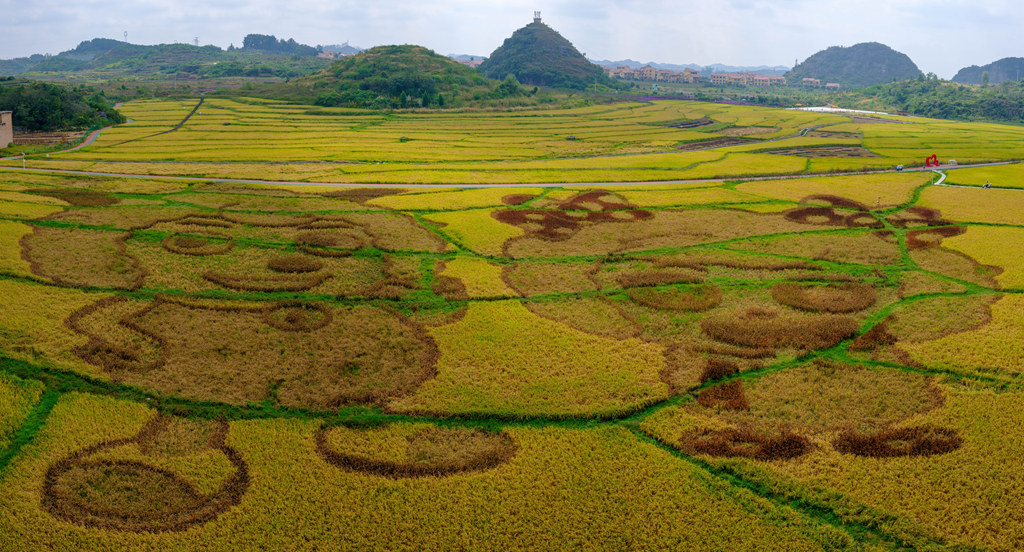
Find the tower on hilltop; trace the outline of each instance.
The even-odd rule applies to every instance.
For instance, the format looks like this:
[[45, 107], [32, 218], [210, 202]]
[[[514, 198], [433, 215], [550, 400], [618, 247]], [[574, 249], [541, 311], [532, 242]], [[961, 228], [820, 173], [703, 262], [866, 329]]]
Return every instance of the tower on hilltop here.
[[541, 12], [539, 11], [535, 11], [534, 14], [534, 20], [533, 18], [534, 23], [540, 24], [541, 22]]

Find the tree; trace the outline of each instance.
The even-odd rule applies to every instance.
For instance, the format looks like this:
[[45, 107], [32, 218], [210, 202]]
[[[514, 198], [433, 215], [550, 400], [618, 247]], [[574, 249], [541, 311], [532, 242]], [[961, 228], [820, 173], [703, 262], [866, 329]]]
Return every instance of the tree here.
[[983, 71], [982, 74], [981, 78], [983, 86], [987, 86], [989, 83], [989, 72], [987, 71]]

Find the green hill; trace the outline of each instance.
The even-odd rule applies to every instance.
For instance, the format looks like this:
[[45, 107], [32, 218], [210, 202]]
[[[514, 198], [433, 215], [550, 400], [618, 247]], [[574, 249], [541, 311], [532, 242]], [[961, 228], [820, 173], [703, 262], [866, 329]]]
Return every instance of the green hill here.
[[365, 107], [379, 109], [416, 107], [450, 107], [478, 101], [528, 95], [515, 81], [499, 83], [483, 77], [477, 71], [421, 46], [409, 45], [376, 47], [336, 62], [327, 69], [317, 74], [285, 84], [267, 87], [273, 95], [299, 100], [305, 95], [315, 98], [315, 103], [324, 106]]
[[479, 69], [485, 76], [495, 79], [502, 79], [511, 73], [523, 84], [575, 89], [583, 89], [592, 84], [616, 85], [604, 73], [602, 68], [588, 61], [571, 43], [545, 24], [534, 22], [516, 31], [480, 65]]
[[[961, 69], [953, 78], [953, 82], [964, 84], [996, 84], [1007, 81], [1020, 81], [1024, 74], [1024, 58], [1016, 57], [1007, 57], [980, 67], [975, 65]], [[986, 82], [984, 73], [988, 73], [988, 81]]]
[[125, 122], [125, 117], [115, 110], [112, 103], [98, 91], [84, 86], [69, 87], [48, 83], [27, 81], [10, 77], [0, 78], [0, 110], [13, 112], [15, 126], [33, 131], [74, 130]]
[[200, 47], [188, 44], [137, 45], [115, 40], [99, 38], [80, 43], [77, 47], [54, 56], [36, 55], [8, 60], [0, 60], [0, 75], [15, 75], [50, 79], [76, 75], [87, 75], [103, 78], [131, 77], [162, 78], [212, 78], [241, 76], [246, 77], [297, 77], [325, 68], [331, 61], [315, 57], [316, 48], [299, 44], [292, 40], [284, 41], [265, 35], [248, 35], [245, 39], [252, 47], [224, 49], [210, 45]]
[[825, 82], [837, 82], [845, 88], [859, 88], [916, 78], [921, 72], [909, 57], [883, 44], [871, 42], [858, 44], [850, 47], [835, 46], [818, 52], [796, 66], [785, 75], [790, 83], [799, 84], [803, 78], [815, 78]]

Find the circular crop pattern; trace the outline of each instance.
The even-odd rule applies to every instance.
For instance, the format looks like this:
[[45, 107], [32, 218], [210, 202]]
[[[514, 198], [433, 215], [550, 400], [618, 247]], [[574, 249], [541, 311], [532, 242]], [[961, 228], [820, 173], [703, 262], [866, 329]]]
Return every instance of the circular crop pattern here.
[[168, 251], [180, 254], [198, 256], [213, 255], [226, 253], [233, 248], [233, 241], [229, 236], [222, 234], [208, 234], [201, 236], [186, 234], [175, 234], [164, 239], [160, 244]]
[[732, 381], [707, 388], [700, 392], [697, 396], [698, 403], [703, 406], [731, 410], [749, 410], [749, 404], [744, 393], [741, 380], [732, 380]]
[[320, 304], [297, 301], [291, 301], [282, 303], [263, 312], [263, 319], [270, 325], [276, 328], [287, 331], [312, 331], [324, 327], [332, 321], [333, 317], [330, 309]]
[[312, 255], [327, 257], [339, 257], [351, 254], [351, 250], [358, 249], [366, 245], [365, 239], [358, 231], [345, 228], [325, 229], [304, 231], [295, 236], [295, 241], [301, 250]]
[[627, 290], [627, 295], [634, 301], [640, 304], [658, 309], [697, 312], [703, 312], [718, 305], [722, 299], [722, 291], [716, 286], [708, 284], [685, 288], [664, 290], [660, 289], [647, 288], [631, 289]]
[[830, 207], [820, 207], [814, 206], [793, 209], [785, 212], [784, 217], [788, 220], [805, 224], [828, 225], [836, 226], [845, 224], [846, 217], [840, 214], [836, 213], [834, 209]]
[[757, 309], [726, 316], [716, 316], [703, 319], [700, 324], [703, 331], [712, 338], [726, 343], [755, 348], [779, 348], [792, 347], [800, 349], [811, 350], [830, 347], [851, 336], [855, 335], [859, 327], [855, 319], [846, 315], [781, 316], [774, 312]]
[[[179, 439], [180, 427], [167, 431], [168, 419], [158, 415], [133, 438], [108, 441], [76, 452], [56, 462], [47, 470], [42, 491], [42, 505], [50, 514], [69, 522], [89, 527], [140, 532], [181, 531], [198, 524], [208, 522], [239, 502], [249, 486], [248, 467], [235, 450], [224, 443], [228, 424], [219, 421], [209, 436], [208, 441], [192, 450], [170, 448], [170, 453], [147, 454], [148, 446], [154, 439], [162, 438], [164, 446]], [[159, 463], [162, 457], [188, 457], [189, 453], [222, 454], [235, 469], [213, 493], [202, 494], [190, 480], [174, 471], [141, 460], [109, 458], [126, 452], [125, 445], [134, 445]]]
[[873, 215], [865, 212], [863, 213], [856, 213], [848, 215], [844, 220], [845, 225], [852, 228], [874, 228], [876, 229], [884, 227], [884, 223]]
[[964, 440], [952, 429], [927, 426], [920, 427], [888, 429], [869, 434], [863, 434], [852, 431], [845, 431], [833, 441], [833, 447], [839, 452], [861, 456], [881, 458], [904, 456], [924, 456], [947, 453], [959, 448]]
[[966, 228], [958, 226], [945, 226], [916, 230], [912, 230], [907, 232], [906, 236], [908, 249], [922, 249], [939, 245], [943, 238], [961, 235], [966, 232]]
[[698, 429], [684, 435], [680, 442], [680, 449], [689, 454], [703, 454], [722, 457], [742, 457], [760, 460], [778, 460], [795, 458], [804, 454], [811, 449], [810, 441], [805, 437], [787, 432], [772, 436], [765, 435], [750, 429], [728, 429], [722, 430]]
[[808, 285], [787, 282], [777, 284], [771, 288], [772, 295], [775, 300], [782, 304], [806, 311], [836, 313], [849, 313], [863, 310], [874, 304], [878, 298], [875, 288], [867, 284], [853, 283], [839, 283], [822, 286]]
[[514, 206], [523, 204], [537, 197], [536, 195], [526, 194], [513, 194], [502, 197], [502, 202], [506, 205]]
[[[317, 451], [327, 462], [347, 470], [394, 478], [434, 476], [445, 476], [465, 472], [491, 469], [511, 459], [517, 451], [515, 443], [506, 433], [464, 428], [425, 427], [414, 431], [404, 436], [404, 443], [398, 443], [405, 453], [389, 458], [375, 458], [372, 449], [359, 451], [339, 450], [330, 438], [331, 428], [321, 428], [316, 435]], [[370, 441], [402, 441], [400, 439], [374, 435]]]
[[306, 256], [297, 254], [293, 255], [287, 255], [273, 258], [268, 261], [267, 265], [270, 270], [283, 273], [303, 273], [314, 272], [324, 267], [323, 261]]

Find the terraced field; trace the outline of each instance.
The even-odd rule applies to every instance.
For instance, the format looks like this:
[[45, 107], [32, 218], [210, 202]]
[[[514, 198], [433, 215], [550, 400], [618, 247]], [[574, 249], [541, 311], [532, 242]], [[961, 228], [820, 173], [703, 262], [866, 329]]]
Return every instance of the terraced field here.
[[842, 115], [696, 102], [664, 101], [600, 105], [583, 108], [496, 112], [414, 112], [385, 114], [338, 108], [319, 108], [252, 99], [233, 100], [210, 98], [177, 130], [169, 133], [195, 108], [196, 100], [130, 102], [121, 109], [134, 122], [104, 131], [96, 142], [80, 150], [47, 157], [40, 155], [27, 159], [28, 167], [121, 173], [344, 183], [431, 184], [636, 182], [774, 175], [818, 174], [920, 165], [934, 153], [944, 162], [952, 158], [960, 164], [1021, 158], [1022, 127], [952, 122], [906, 117], [859, 118]]
[[[466, 189], [325, 187], [0, 172], [0, 517], [0, 550], [317, 550], [585, 549], [748, 550], [1016, 550], [1023, 549], [1024, 429], [1024, 267], [1015, 247], [1024, 232], [1018, 189], [977, 189], [978, 181], [1016, 173], [982, 168], [948, 171], [946, 181], [976, 188], [937, 187], [931, 171], [780, 180]], [[599, 125], [550, 151], [509, 129], [510, 147], [530, 159], [577, 146], [601, 161], [665, 160], [717, 151], [613, 157], [597, 138], [653, 144], [658, 133], [769, 124], [783, 135], [819, 116], [713, 106], [657, 104], [629, 108], [633, 116], [659, 125]], [[553, 128], [564, 113], [384, 118], [369, 127], [465, 125], [469, 141], [496, 139], [503, 116]], [[103, 164], [123, 154], [152, 167], [174, 147], [118, 146], [116, 133], [105, 133], [100, 145], [49, 163]], [[236, 111], [211, 107], [203, 140], [282, 106], [238, 104]], [[324, 139], [308, 155], [355, 155], [358, 149], [411, 164], [411, 158], [363, 144], [349, 149]], [[181, 150], [209, 162], [238, 148], [256, 156], [267, 145], [239, 143]], [[146, 133], [174, 121], [186, 105], [165, 103], [131, 115], [165, 113]], [[906, 124], [922, 136], [950, 135], [952, 125]], [[781, 158], [769, 153], [728, 153], [725, 162], [741, 167], [744, 159]], [[603, 106], [573, 114], [579, 121], [618, 117]], [[669, 125], [707, 117], [717, 123], [679, 130]], [[835, 123], [837, 133], [869, 133], [865, 127]], [[294, 110], [298, 125], [326, 119]], [[1010, 157], [996, 142], [984, 155]], [[375, 117], [338, 111], [337, 120]]]

